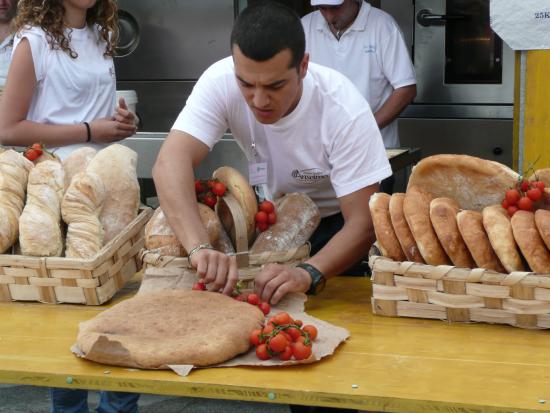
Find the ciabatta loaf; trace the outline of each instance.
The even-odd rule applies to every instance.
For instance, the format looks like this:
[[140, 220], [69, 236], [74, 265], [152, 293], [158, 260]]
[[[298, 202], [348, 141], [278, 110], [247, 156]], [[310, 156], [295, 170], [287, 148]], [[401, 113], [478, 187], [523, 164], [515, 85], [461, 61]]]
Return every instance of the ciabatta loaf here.
[[29, 172], [33, 168], [33, 164], [20, 154], [12, 150], [7, 150], [0, 153], [0, 253], [4, 253], [7, 250], [17, 241], [19, 230], [19, 218], [24, 207], [25, 195]]
[[67, 257], [88, 259], [96, 255], [103, 245], [104, 231], [99, 219], [99, 215], [105, 198], [105, 188], [100, 178], [95, 174], [91, 172], [80, 172], [74, 176], [62, 200], [61, 209], [63, 219], [68, 225], [66, 240], [66, 247], [65, 254]]
[[397, 237], [391, 222], [389, 207], [391, 196], [385, 193], [374, 193], [369, 200], [369, 206], [378, 245], [383, 256], [388, 257], [396, 261], [402, 261], [406, 258]]
[[88, 165], [87, 171], [94, 173], [100, 177], [105, 187], [106, 195], [100, 218], [105, 232], [104, 243], [108, 242], [122, 232], [132, 220], [136, 218], [138, 212], [140, 197], [140, 193], [136, 169], [138, 156], [136, 152], [120, 144], [113, 144], [99, 151]]
[[97, 153], [96, 149], [89, 147], [82, 147], [72, 152], [68, 157], [63, 160], [63, 166], [65, 170], [66, 180], [66, 184], [70, 185], [73, 177], [77, 174], [85, 171], [89, 163]]
[[300, 193], [292, 193], [286, 195], [277, 201], [276, 207], [277, 217], [277, 222], [266, 230], [260, 233], [250, 250], [250, 254], [258, 254], [268, 252], [273, 252], [288, 251], [301, 246], [307, 242], [319, 224], [321, 219], [319, 211], [316, 205], [307, 195]]
[[19, 241], [22, 254], [32, 256], [61, 256], [63, 248], [63, 242], [61, 228], [61, 202], [65, 186], [65, 175], [62, 165], [55, 161], [44, 161], [35, 166], [29, 174], [27, 189], [27, 200], [19, 221]]
[[417, 186], [429, 191], [435, 197], [446, 197], [455, 199], [463, 210], [476, 210], [480, 211], [487, 206], [500, 203], [506, 190], [516, 184], [518, 180], [518, 174], [509, 168], [499, 163], [465, 155], [435, 155], [422, 160], [414, 167], [408, 182], [408, 187]]

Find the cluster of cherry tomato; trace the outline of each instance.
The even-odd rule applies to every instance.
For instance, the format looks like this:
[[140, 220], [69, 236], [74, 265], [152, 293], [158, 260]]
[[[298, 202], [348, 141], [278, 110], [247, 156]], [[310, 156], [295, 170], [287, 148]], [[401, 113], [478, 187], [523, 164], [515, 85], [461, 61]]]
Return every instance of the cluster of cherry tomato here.
[[312, 353], [312, 342], [316, 339], [318, 332], [316, 327], [312, 325], [307, 325], [303, 326], [301, 320], [293, 320], [291, 316], [285, 312], [281, 312], [268, 319], [266, 325], [261, 329], [257, 329], [252, 332], [249, 339], [251, 345], [256, 347], [255, 351], [258, 358], [262, 360], [267, 360], [276, 357], [281, 360], [285, 361], [290, 359], [301, 360], [308, 359]]
[[502, 207], [507, 210], [509, 216], [513, 216], [518, 210], [531, 211], [535, 209], [537, 202], [541, 200], [545, 186], [544, 182], [540, 181], [533, 181], [523, 180], [517, 183], [516, 188], [511, 188], [506, 191], [504, 200], [502, 202]]
[[272, 225], [276, 223], [277, 217], [274, 204], [270, 200], [265, 200], [260, 203], [258, 211], [255, 216], [255, 220], [258, 231], [262, 232], [268, 229]]
[[203, 180], [195, 179], [195, 190], [197, 197], [198, 201], [204, 204], [213, 209], [217, 203], [217, 197], [221, 197], [225, 194], [227, 189], [224, 183], [221, 182], [216, 179]]
[[33, 162], [40, 157], [43, 153], [45, 149], [43, 145], [40, 143], [35, 143], [30, 146], [26, 148], [23, 154], [27, 159]]
[[[250, 304], [258, 307], [264, 314], [264, 315], [268, 315], [271, 310], [269, 303], [261, 301], [259, 296], [256, 293], [244, 294], [240, 292], [240, 288], [238, 285], [236, 290], [232, 296], [236, 301], [246, 302]], [[192, 286], [192, 290], [201, 291], [205, 291], [207, 288], [205, 282], [198, 281]]]

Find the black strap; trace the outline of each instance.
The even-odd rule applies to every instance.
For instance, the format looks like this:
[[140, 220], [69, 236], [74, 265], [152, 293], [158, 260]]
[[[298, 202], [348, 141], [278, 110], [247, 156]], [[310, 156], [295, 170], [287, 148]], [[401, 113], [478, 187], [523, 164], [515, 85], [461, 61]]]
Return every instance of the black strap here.
[[88, 122], [83, 122], [86, 127], [87, 133], [87, 138], [86, 142], [91, 142], [91, 130], [90, 126]]

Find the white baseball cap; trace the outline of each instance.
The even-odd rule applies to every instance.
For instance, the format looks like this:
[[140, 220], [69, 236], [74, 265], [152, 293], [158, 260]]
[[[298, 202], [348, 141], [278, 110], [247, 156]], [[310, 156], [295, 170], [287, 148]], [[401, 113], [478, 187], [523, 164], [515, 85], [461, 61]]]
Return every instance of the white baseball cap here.
[[311, 5], [314, 6], [326, 5], [335, 6], [340, 5], [344, 3], [344, 0], [311, 0]]

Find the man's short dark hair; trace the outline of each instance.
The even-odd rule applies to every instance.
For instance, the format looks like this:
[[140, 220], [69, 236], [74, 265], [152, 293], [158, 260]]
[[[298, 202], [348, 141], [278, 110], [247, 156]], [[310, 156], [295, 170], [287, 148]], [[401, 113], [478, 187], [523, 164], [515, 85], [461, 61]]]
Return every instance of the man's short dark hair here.
[[269, 60], [284, 49], [289, 49], [293, 55], [290, 66], [298, 69], [305, 53], [305, 34], [299, 17], [291, 8], [271, 0], [263, 0], [245, 8], [236, 19], [231, 36], [231, 49], [235, 44], [246, 57], [256, 61], [264, 61]]

